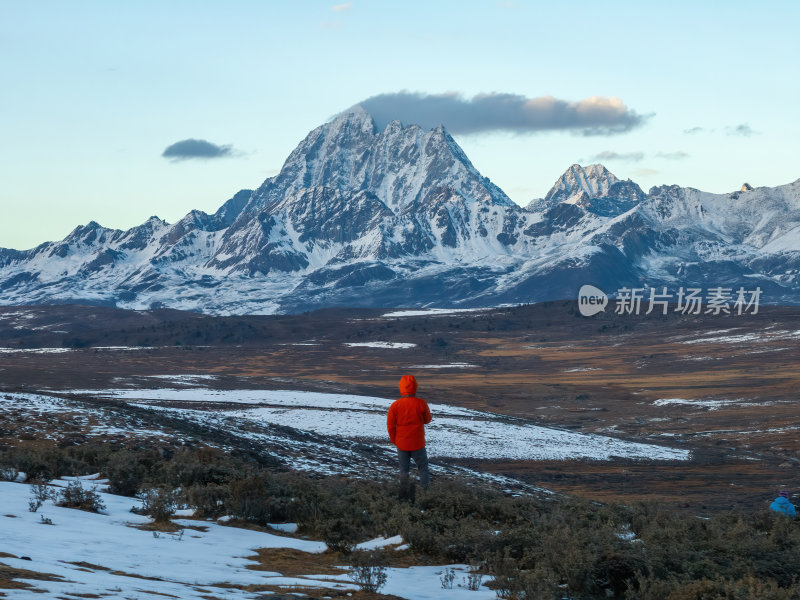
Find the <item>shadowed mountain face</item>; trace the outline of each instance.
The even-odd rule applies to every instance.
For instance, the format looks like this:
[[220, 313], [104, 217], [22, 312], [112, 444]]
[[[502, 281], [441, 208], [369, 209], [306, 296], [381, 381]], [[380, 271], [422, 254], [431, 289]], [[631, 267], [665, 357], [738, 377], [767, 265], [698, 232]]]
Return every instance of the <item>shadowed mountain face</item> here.
[[675, 186], [656, 187], [646, 194], [633, 182], [619, 180], [602, 165], [572, 165], [545, 196], [522, 209], [478, 171], [443, 127], [428, 130], [394, 121], [379, 131], [368, 113], [358, 107], [311, 131], [289, 156], [280, 173], [253, 191], [241, 190], [212, 215], [195, 210], [173, 225], [154, 217], [127, 231], [107, 229], [94, 222], [75, 229], [67, 238], [25, 251], [0, 249], [0, 302], [5, 304], [74, 303], [114, 305], [129, 308], [169, 307], [224, 314], [293, 312], [329, 306], [485, 306], [575, 297], [579, 287], [587, 282], [612, 293], [623, 287], [762, 288], [762, 302], [800, 303], [800, 181], [775, 188], [753, 188], [721, 196]]

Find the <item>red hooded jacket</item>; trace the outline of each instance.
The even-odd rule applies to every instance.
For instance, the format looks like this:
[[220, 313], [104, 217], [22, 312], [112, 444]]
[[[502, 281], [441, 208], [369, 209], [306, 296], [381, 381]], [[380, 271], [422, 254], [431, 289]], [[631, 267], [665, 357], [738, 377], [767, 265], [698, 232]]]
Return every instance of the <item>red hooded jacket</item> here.
[[410, 375], [404, 375], [400, 381], [399, 386], [402, 397], [394, 402], [390, 407], [387, 416], [387, 427], [390, 439], [400, 450], [409, 451], [415, 451], [425, 447], [424, 425], [431, 422], [432, 418], [428, 405], [424, 400], [416, 397], [417, 383], [414, 377]]

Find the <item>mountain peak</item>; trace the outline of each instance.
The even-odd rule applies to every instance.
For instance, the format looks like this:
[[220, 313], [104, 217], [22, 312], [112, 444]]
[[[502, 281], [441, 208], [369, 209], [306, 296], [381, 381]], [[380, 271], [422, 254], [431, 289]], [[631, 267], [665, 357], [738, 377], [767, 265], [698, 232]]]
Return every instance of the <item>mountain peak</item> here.
[[470, 200], [507, 205], [514, 204], [504, 193], [481, 175], [442, 125], [426, 131], [416, 124], [403, 125], [399, 120], [392, 120], [381, 130], [369, 112], [359, 104], [339, 114], [327, 123], [311, 131], [290, 155], [278, 175], [266, 181], [253, 195], [242, 214], [247, 215], [256, 210], [271, 209], [311, 197], [305, 190], [324, 187], [346, 194], [369, 192], [394, 212], [399, 213], [425, 203], [427, 197], [441, 198], [438, 188], [450, 188], [454, 194]]
[[575, 204], [583, 197], [588, 199], [606, 196], [611, 186], [620, 180], [602, 164], [593, 164], [586, 167], [576, 163], [570, 166], [556, 182], [544, 199], [549, 202], [562, 202]]
[[377, 133], [377, 127], [371, 114], [364, 108], [360, 105], [356, 105], [339, 114], [326, 124], [321, 127], [335, 130], [348, 129], [364, 133], [373, 134]]
[[602, 164], [592, 164], [585, 167], [577, 163], [570, 166], [555, 183], [544, 199], [535, 199], [530, 202], [527, 209], [536, 212], [546, 211], [559, 204], [572, 204], [599, 216], [614, 217], [626, 212], [644, 199], [646, 195], [637, 184], [629, 180], [620, 180]]

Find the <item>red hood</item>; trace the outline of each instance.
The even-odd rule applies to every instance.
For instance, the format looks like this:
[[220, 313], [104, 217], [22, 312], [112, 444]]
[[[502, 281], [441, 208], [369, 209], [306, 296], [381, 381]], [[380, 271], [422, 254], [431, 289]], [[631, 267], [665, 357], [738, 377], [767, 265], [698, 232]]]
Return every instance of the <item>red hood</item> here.
[[417, 389], [417, 382], [413, 375], [403, 375], [399, 383], [399, 389], [402, 395], [407, 395], [412, 396], [416, 393]]

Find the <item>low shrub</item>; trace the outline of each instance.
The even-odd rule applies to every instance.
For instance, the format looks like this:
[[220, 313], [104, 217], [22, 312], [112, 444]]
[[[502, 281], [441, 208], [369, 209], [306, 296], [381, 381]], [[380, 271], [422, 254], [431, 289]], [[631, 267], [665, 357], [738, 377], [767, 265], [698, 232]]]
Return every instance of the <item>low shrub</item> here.
[[126, 496], [135, 496], [144, 485], [146, 480], [152, 478], [153, 467], [158, 461], [158, 455], [155, 451], [145, 452], [134, 452], [126, 450], [121, 450], [110, 456], [105, 466], [104, 472], [109, 480], [109, 490], [113, 493]]
[[350, 578], [358, 585], [361, 590], [372, 593], [378, 593], [380, 589], [384, 586], [387, 580], [387, 572], [385, 564], [385, 556], [379, 551], [372, 551], [368, 552], [357, 552], [352, 554], [351, 561], [353, 566], [349, 574]]
[[440, 577], [441, 585], [442, 589], [453, 589], [453, 584], [456, 576], [454, 568], [447, 568], [441, 573]]
[[37, 482], [31, 485], [31, 497], [29, 500], [29, 511], [34, 513], [49, 499], [57, 500], [57, 494], [49, 487], [48, 482]]
[[138, 496], [142, 502], [142, 512], [148, 515], [157, 523], [164, 523], [169, 522], [174, 515], [178, 507], [179, 493], [175, 490], [169, 489], [165, 487], [155, 487], [142, 490]]
[[19, 475], [18, 470], [14, 467], [0, 465], [0, 481], [15, 481]]
[[478, 591], [482, 585], [483, 579], [483, 574], [479, 572], [479, 567], [475, 564], [470, 571], [464, 579], [465, 586], [468, 590], [473, 591]]
[[67, 487], [62, 490], [55, 495], [55, 504], [62, 507], [73, 508], [90, 512], [94, 512], [98, 513], [105, 510], [106, 507], [96, 489], [84, 489], [79, 479], [69, 483]]
[[247, 464], [216, 448], [201, 447], [190, 449], [184, 448], [179, 450], [164, 463], [163, 482], [173, 487], [187, 488], [193, 486], [202, 486], [220, 484], [224, 484], [247, 477], [250, 473], [250, 469]]
[[230, 512], [229, 507], [231, 503], [231, 492], [230, 485], [218, 484], [210, 484], [206, 485], [194, 485], [184, 490], [184, 498], [186, 503], [190, 506], [195, 508], [196, 516], [203, 518], [217, 518]]
[[280, 479], [267, 473], [262, 473], [230, 482], [228, 486], [230, 491], [229, 495], [226, 499], [229, 505], [228, 509], [229, 513], [237, 518], [264, 526], [272, 522], [285, 522], [294, 520], [294, 512], [292, 486], [284, 482]]

